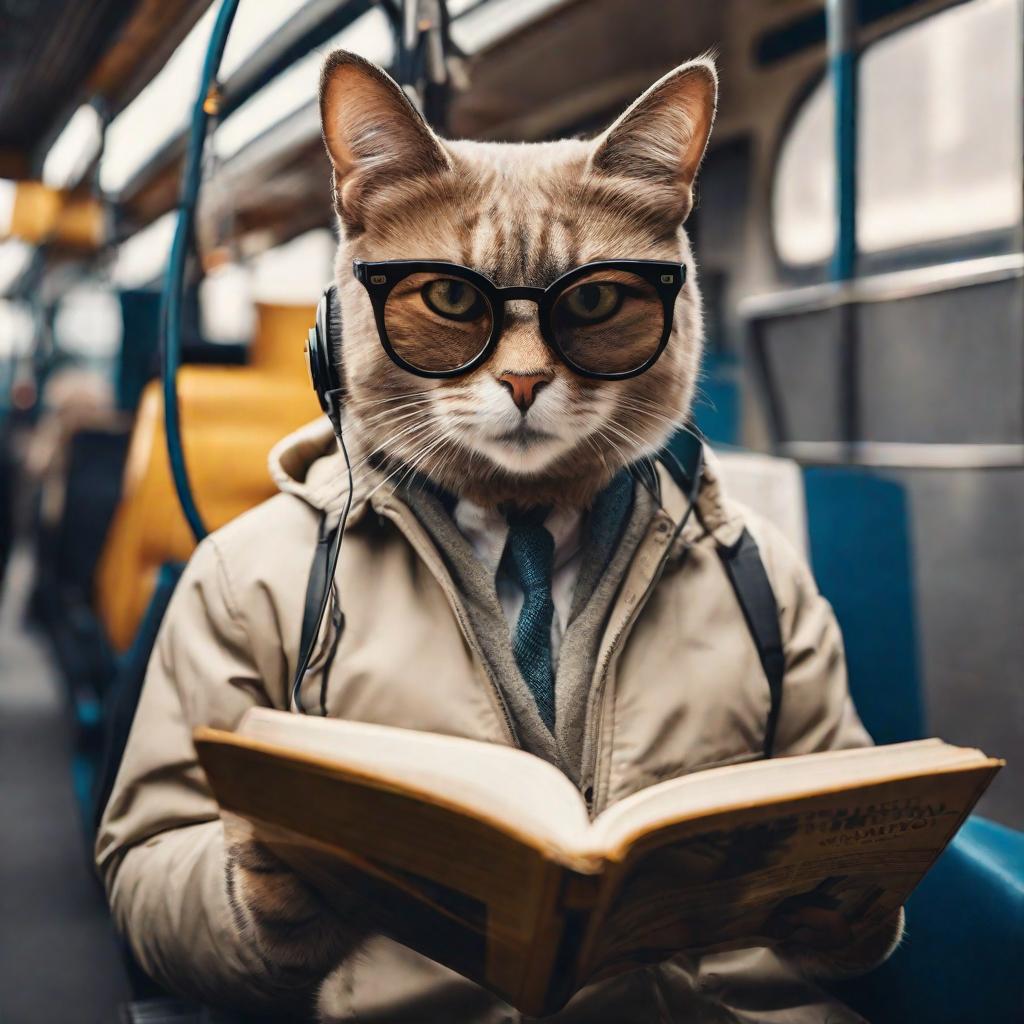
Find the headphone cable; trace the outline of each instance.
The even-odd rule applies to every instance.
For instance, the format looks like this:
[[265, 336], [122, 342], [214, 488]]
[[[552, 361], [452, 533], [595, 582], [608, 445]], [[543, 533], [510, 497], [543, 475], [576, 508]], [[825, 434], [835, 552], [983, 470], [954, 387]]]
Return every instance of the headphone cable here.
[[[335, 577], [344, 533], [353, 499], [354, 479], [350, 458], [343, 435], [339, 399], [340, 391], [331, 391], [326, 393], [329, 410], [328, 414], [337, 442], [345, 463], [347, 479], [347, 491], [344, 505], [330, 544], [323, 587], [319, 602], [316, 623], [304, 651], [300, 651], [300, 657], [292, 686], [291, 703], [300, 713], [309, 714], [302, 700], [301, 687], [313, 656], [335, 584]], [[336, 620], [336, 634], [325, 671], [320, 693], [320, 710], [323, 717], [327, 717], [326, 699], [328, 670], [345, 624], [344, 612], [340, 609], [340, 597], [337, 601], [339, 611]]]

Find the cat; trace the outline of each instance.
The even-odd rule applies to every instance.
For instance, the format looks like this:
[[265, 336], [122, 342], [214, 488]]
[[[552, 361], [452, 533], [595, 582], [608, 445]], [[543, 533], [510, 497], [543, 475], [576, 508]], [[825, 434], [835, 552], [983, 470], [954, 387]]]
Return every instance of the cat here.
[[[702, 318], [693, 257], [683, 224], [693, 204], [694, 181], [714, 122], [717, 75], [712, 60], [702, 57], [676, 68], [647, 90], [599, 137], [517, 145], [443, 140], [433, 133], [396, 84], [378, 67], [340, 50], [326, 58], [320, 90], [323, 136], [333, 171], [333, 197], [340, 234], [335, 276], [342, 308], [346, 436], [352, 446], [355, 468], [393, 475], [415, 471], [456, 496], [488, 507], [504, 503], [585, 508], [620, 468], [658, 451], [689, 414], [701, 357]], [[598, 260], [655, 259], [687, 266], [667, 347], [649, 370], [629, 380], [605, 381], [585, 378], [568, 369], [541, 340], [531, 303], [510, 303], [504, 332], [491, 358], [464, 377], [430, 380], [400, 370], [383, 350], [367, 293], [353, 275], [353, 260], [395, 260], [442, 260], [467, 266], [502, 286], [545, 287], [579, 265]], [[239, 926], [258, 935], [261, 947], [283, 972], [325, 970], [355, 947], [370, 926], [332, 924], [322, 913], [316, 895], [241, 828], [227, 828], [229, 895]]]
[[[682, 225], [692, 205], [694, 182], [714, 119], [718, 83], [712, 60], [703, 57], [675, 69], [650, 88], [597, 139], [513, 144], [442, 140], [434, 134], [392, 80], [375, 66], [347, 52], [336, 52], [325, 61], [321, 89], [322, 132], [333, 169], [333, 198], [341, 235], [336, 268], [342, 311], [346, 425], [364, 456], [416, 470], [453, 494], [487, 506], [511, 500], [521, 504], [587, 506], [619, 468], [657, 451], [690, 412], [702, 349], [701, 306], [690, 245]], [[429, 259], [468, 265], [501, 286], [546, 286], [573, 267], [601, 259], [657, 259], [686, 264], [688, 277], [676, 304], [673, 332], [665, 350], [653, 368], [629, 381], [596, 381], [574, 374], [542, 343], [532, 305], [511, 303], [504, 333], [491, 359], [465, 377], [430, 381], [399, 370], [383, 351], [366, 294], [352, 275], [352, 260]], [[540, 384], [528, 409], [520, 411], [511, 383], [533, 378]]]

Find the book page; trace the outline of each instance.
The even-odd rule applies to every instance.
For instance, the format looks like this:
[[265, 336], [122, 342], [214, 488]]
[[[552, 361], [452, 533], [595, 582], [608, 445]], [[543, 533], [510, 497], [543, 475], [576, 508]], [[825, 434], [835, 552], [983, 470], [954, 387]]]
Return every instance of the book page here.
[[949, 768], [998, 762], [988, 760], [979, 750], [951, 746], [936, 738], [884, 746], [849, 749], [751, 762], [698, 772], [651, 786], [613, 805], [594, 821], [587, 839], [590, 849], [612, 853], [651, 829], [670, 822], [758, 803], [768, 804], [795, 797], [901, 777], [910, 777]]
[[706, 951], [770, 944], [782, 940], [799, 927], [814, 928], [818, 947], [841, 949], [894, 913], [948, 843], [999, 766], [985, 761], [982, 766], [861, 786], [845, 791], [808, 796], [767, 806], [749, 806], [671, 825], [642, 837], [614, 870], [618, 877], [609, 881], [606, 900], [589, 933], [582, 959], [586, 976], [597, 976], [664, 959], [681, 951]]
[[440, 799], [436, 803], [378, 777], [345, 773], [327, 762], [301, 755], [288, 755], [233, 734], [201, 729], [195, 733], [198, 755], [223, 813], [236, 815], [251, 823], [255, 836], [311, 883], [342, 913], [351, 912], [352, 902], [381, 929], [425, 955], [486, 986], [518, 1006], [540, 1005], [561, 936], [557, 914], [561, 868], [544, 853], [543, 844], [504, 823], [492, 823]]
[[420, 790], [431, 791], [480, 815], [497, 818], [525, 832], [532, 832], [549, 844], [574, 846], [590, 825], [586, 805], [572, 782], [556, 767], [521, 750], [497, 744], [360, 722], [305, 716], [263, 708], [247, 711], [236, 735], [318, 756], [336, 765], [378, 775]]

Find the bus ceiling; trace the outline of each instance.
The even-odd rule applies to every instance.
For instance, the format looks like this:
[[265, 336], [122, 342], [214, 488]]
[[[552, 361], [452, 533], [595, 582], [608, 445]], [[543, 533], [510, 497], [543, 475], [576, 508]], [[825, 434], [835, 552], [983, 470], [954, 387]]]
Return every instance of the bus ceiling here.
[[[614, 0], [565, 0], [535, 6], [542, 12], [504, 33], [489, 30], [489, 0], [465, 8], [453, 3], [453, 37], [461, 44], [459, 32], [473, 19], [470, 45], [465, 45], [472, 85], [451, 97], [450, 135], [484, 139], [533, 140], [596, 129], [649, 83], [652, 68], [672, 68], [683, 54], [696, 54], [725, 39], [718, 54], [729, 93], [726, 116], [715, 133], [719, 143], [748, 132], [757, 118], [758, 88], [737, 88], [731, 83], [748, 82], [757, 71], [750, 57], [763, 34], [816, 10], [824, 19], [824, 4], [805, 0], [761, 4], [755, 10], [744, 0], [744, 19], [732, 17], [736, 3], [690, 5], [684, 19], [676, 6], [651, 2], [640, 19], [633, 8]], [[231, 205], [230, 218], [242, 235], [257, 231], [262, 244], [277, 244], [296, 228], [324, 222], [323, 158], [316, 104], [310, 100], [306, 107], [268, 126], [229, 156], [220, 169], [226, 184], [220, 192]], [[118, 194], [124, 226], [142, 226], [174, 208], [184, 136], [178, 134], [141, 166]], [[873, 7], [861, 32], [866, 41], [950, 4], [941, 0], [903, 0], [884, 13]], [[814, 61], [806, 70], [811, 75], [825, 65], [825, 43], [803, 53]], [[586, 62], [563, 59], [566, 53], [586, 53]], [[231, 78], [225, 84], [226, 96], [234, 91]], [[210, 213], [223, 219], [228, 210]]]
[[30, 4], [5, 5], [0, 25], [0, 176], [21, 179], [38, 174], [46, 152], [80, 103], [92, 100], [103, 106], [105, 117], [113, 117], [132, 100], [176, 48], [208, 6], [211, 0], [72, 0], [39, 0]]
[[[674, 66], [681, 54], [698, 53], [718, 42], [729, 96], [715, 139], [719, 145], [754, 131], [760, 98], [758, 77], [794, 63], [803, 81], [819, 73], [826, 63], [826, 4], [820, 0], [791, 0], [753, 5], [747, 0], [689, 5], [684, 19], [675, 5], [649, 1], [643, 18], [637, 18], [634, 5], [612, 0], [551, 0], [522, 4], [510, 22], [505, 3], [452, 1], [454, 39], [466, 52], [473, 87], [452, 96], [449, 133], [458, 137], [531, 140], [596, 128], [648, 82], [652, 68]], [[85, 6], [66, 0], [46, 0], [8, 16], [6, 39], [34, 39], [32, 48], [15, 45], [0, 66], [0, 178], [38, 178], [48, 150], [79, 106], [92, 101], [105, 126], [131, 104], [180, 46], [210, 5], [210, 0], [102, 0]], [[277, 244], [306, 229], [329, 221], [318, 120], [313, 102], [275, 123], [266, 122], [221, 163], [219, 173], [231, 186], [215, 190], [231, 214], [232, 229], [258, 249]], [[294, 14], [225, 74], [221, 90], [221, 123], [230, 126], [232, 115], [302, 60], [316, 59], [315, 50], [338, 44], [338, 35], [367, 15], [382, 16], [373, 0], [294, 3]], [[104, 199], [114, 207], [115, 239], [129, 236], [175, 208], [185, 136], [174, 129], [114, 191], [103, 184]], [[856, 17], [859, 46], [954, 4], [960, 0], [849, 0]], [[588, 54], [585, 63], [560, 59], [572, 52]], [[733, 16], [742, 4], [744, 18]]]

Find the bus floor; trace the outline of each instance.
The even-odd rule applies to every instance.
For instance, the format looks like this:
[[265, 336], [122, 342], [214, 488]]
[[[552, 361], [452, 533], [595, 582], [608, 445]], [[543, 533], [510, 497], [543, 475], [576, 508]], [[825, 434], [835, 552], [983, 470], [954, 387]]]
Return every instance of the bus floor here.
[[30, 558], [24, 550], [13, 553], [0, 606], [0, 1020], [5, 1024], [102, 1024], [116, 1020], [117, 1007], [131, 996], [101, 889], [93, 873], [89, 849], [72, 786], [72, 730], [60, 682], [43, 646], [24, 627], [24, 608], [33, 572]]

